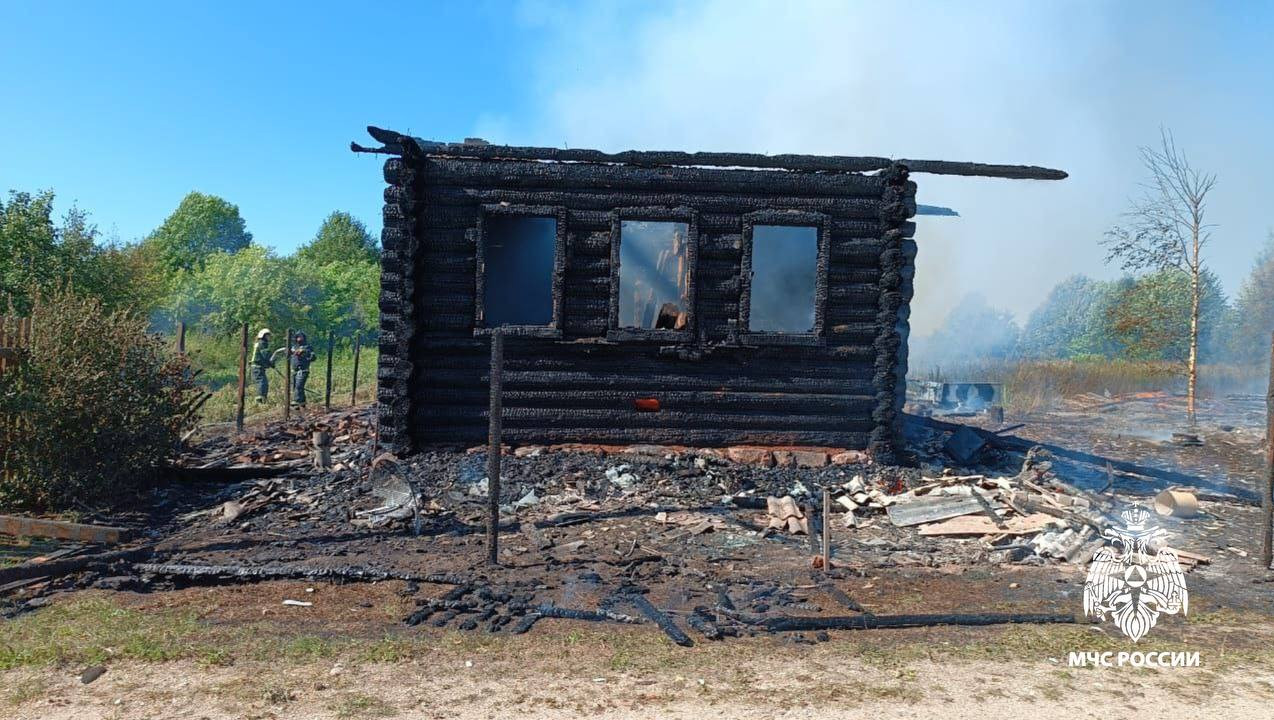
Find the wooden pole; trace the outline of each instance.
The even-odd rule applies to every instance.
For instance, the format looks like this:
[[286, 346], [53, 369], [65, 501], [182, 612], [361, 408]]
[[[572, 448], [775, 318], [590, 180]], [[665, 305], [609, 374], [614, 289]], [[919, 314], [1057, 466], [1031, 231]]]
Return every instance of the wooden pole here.
[[494, 329], [491, 338], [489, 428], [488, 461], [487, 475], [488, 479], [488, 518], [487, 537], [488, 565], [498, 565], [499, 505], [502, 441], [502, 390], [503, 338], [500, 329]]
[[823, 570], [825, 573], [831, 570], [831, 534], [830, 530], [831, 522], [831, 494], [829, 490], [825, 488], [823, 490], [823, 507], [821, 520], [822, 530], [822, 556]]
[[177, 352], [182, 355], [184, 355], [186, 351], [186, 345], [185, 341], [186, 333], [186, 325], [184, 321], [179, 321], [177, 329]]
[[241, 343], [238, 370], [237, 404], [236, 415], [236, 430], [242, 433], [244, 426], [245, 402], [247, 367], [247, 358], [249, 347], [249, 326], [246, 322], [241, 325]]
[[284, 379], [284, 395], [283, 418], [286, 420], [290, 418], [291, 394], [292, 370], [292, 340], [293, 332], [291, 328], [287, 328], [286, 333], [285, 368]]
[[1262, 563], [1267, 570], [1274, 561], [1274, 333], [1271, 337], [1271, 354], [1270, 377], [1267, 398], [1267, 469], [1265, 486], [1262, 490], [1263, 521], [1262, 526]]
[[329, 331], [327, 350], [326, 367], [325, 390], [325, 409], [330, 411], [331, 407], [332, 363], [333, 365], [334, 333]]
[[353, 373], [350, 405], [353, 406], [357, 404], [356, 396], [357, 394], [359, 367], [361, 344], [361, 332], [356, 332], [354, 338], [354, 346]]

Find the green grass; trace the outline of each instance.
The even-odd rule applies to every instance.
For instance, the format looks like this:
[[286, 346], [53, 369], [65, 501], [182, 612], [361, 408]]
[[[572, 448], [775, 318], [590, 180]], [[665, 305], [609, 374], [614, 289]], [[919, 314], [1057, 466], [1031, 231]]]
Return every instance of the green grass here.
[[380, 699], [366, 694], [356, 692], [345, 693], [329, 707], [337, 718], [368, 718], [391, 717], [398, 713], [396, 708]]
[[[197, 334], [188, 334], [186, 347], [194, 368], [200, 371], [197, 381], [213, 393], [202, 409], [202, 421], [208, 424], [234, 421], [237, 408], [237, 390], [240, 337]], [[335, 408], [349, 406], [353, 381], [353, 351], [350, 338], [338, 339], [333, 355], [332, 370], [332, 403]], [[282, 412], [283, 388], [282, 375], [284, 368], [281, 356], [277, 361], [278, 373], [269, 372], [269, 395], [265, 404], [254, 403], [255, 389], [249, 373], [246, 391], [245, 418], [249, 420], [280, 416]], [[356, 400], [359, 404], [371, 402], [375, 396], [378, 349], [373, 345], [364, 344], [359, 355], [359, 386]], [[307, 388], [307, 396], [311, 407], [323, 405], [326, 371], [326, 337], [311, 340], [317, 357], [312, 366]]]
[[[206, 622], [195, 609], [138, 609], [125, 607], [113, 596], [93, 595], [58, 601], [48, 607], [0, 623], [0, 671], [26, 667], [77, 667], [125, 660], [149, 663], [187, 660], [210, 666], [227, 666], [242, 661], [292, 667], [336, 660], [360, 664], [426, 661], [439, 664], [503, 660], [567, 673], [690, 674], [702, 668], [724, 668], [753, 657], [782, 662], [859, 663], [906, 679], [911, 665], [920, 661], [1042, 661], [1050, 657], [1064, 660], [1070, 651], [1137, 650], [1122, 638], [1083, 625], [1027, 625], [953, 632], [935, 642], [931, 636], [913, 633], [839, 633], [833, 642], [808, 650], [782, 643], [781, 639], [704, 644], [689, 650], [677, 647], [651, 628], [561, 628], [563, 632], [544, 631], [531, 638], [458, 631], [386, 633], [377, 638], [297, 632], [267, 622], [230, 625]], [[1190, 625], [1206, 630], [1203, 643], [1187, 641], [1199, 632], [1168, 633], [1152, 644], [1155, 650], [1202, 650], [1209, 669], [1236, 667], [1274, 667], [1274, 651], [1258, 638], [1244, 639], [1246, 633], [1228, 635], [1229, 628], [1248, 629], [1269, 624], [1266, 616], [1227, 612], [1192, 615]]]
[[55, 604], [38, 612], [21, 616], [0, 625], [0, 670], [29, 666], [101, 663], [111, 659], [128, 659], [152, 662], [201, 657], [216, 648], [193, 612], [144, 613], [124, 608], [105, 598], [91, 598]]
[[[1093, 358], [1089, 359], [1022, 361], [989, 361], [940, 367], [941, 379], [962, 380], [1004, 383], [1005, 406], [1012, 411], [1026, 412], [1047, 407], [1058, 399], [1089, 393], [1117, 395], [1136, 392], [1185, 391], [1185, 368], [1181, 363], [1161, 362], [1142, 362]], [[1258, 392], [1266, 371], [1264, 367], [1225, 365], [1199, 365], [1199, 392], [1202, 397], [1218, 396], [1233, 392]], [[911, 379], [930, 379], [924, 372], [912, 372]]]

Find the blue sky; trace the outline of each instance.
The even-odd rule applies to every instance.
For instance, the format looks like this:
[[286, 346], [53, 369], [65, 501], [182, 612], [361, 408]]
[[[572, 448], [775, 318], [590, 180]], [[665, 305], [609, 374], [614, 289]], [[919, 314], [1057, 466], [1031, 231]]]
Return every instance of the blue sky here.
[[1235, 292], [1274, 221], [1274, 3], [922, 2], [590, 2], [278, 3], [77, 3], [8, 1], [0, 4], [0, 190], [54, 188], [63, 209], [75, 201], [106, 231], [128, 241], [147, 234], [194, 188], [237, 203], [257, 240], [285, 252], [311, 237], [326, 213], [343, 208], [379, 229], [381, 159], [349, 153], [349, 140], [367, 141], [362, 128], [371, 123], [445, 141], [476, 135], [498, 142], [581, 147], [863, 154], [1052, 165], [1072, 172], [1062, 184], [919, 177], [921, 202], [955, 207], [963, 217], [922, 219], [914, 322], [922, 333], [961, 296], [974, 289], [1023, 318], [1056, 282], [1074, 272], [1111, 277], [1096, 241], [1118, 215], [1140, 176], [1135, 152], [1167, 124], [1198, 164], [1219, 174], [1212, 219], [1219, 224], [1210, 264]]

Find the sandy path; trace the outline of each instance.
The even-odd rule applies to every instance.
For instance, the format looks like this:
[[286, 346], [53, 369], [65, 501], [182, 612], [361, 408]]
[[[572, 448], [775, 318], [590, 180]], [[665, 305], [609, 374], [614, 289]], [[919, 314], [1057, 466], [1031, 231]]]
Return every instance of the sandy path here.
[[418, 661], [347, 666], [336, 660], [296, 665], [246, 663], [231, 667], [204, 667], [188, 662], [155, 664], [117, 663], [97, 682], [82, 686], [74, 668], [0, 672], [0, 715], [22, 719], [63, 720], [90, 718], [455, 718], [552, 718], [585, 716], [603, 718], [943, 718], [947, 720], [1078, 720], [1082, 718], [1269, 718], [1274, 698], [1274, 672], [1270, 668], [1232, 667], [1222, 671], [1202, 668], [1149, 670], [1117, 669], [1071, 669], [1049, 662], [921, 662], [895, 667], [823, 662], [818, 658], [778, 666], [759, 656], [730, 666], [634, 673], [598, 671], [596, 675], [570, 677], [543, 675], [491, 656], [467, 661], [448, 659], [446, 667]]

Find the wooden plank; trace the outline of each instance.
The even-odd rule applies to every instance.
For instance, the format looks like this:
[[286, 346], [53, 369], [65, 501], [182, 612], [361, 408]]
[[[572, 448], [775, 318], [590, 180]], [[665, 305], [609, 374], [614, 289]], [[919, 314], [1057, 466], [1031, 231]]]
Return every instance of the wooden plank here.
[[1025, 516], [1016, 516], [1006, 519], [1003, 527], [998, 527], [987, 515], [963, 515], [924, 525], [918, 532], [923, 536], [1003, 534], [1012, 535], [1021, 535], [1039, 532], [1056, 519], [1044, 513], [1035, 513]]
[[126, 528], [80, 524], [68, 522], [8, 515], [0, 515], [0, 533], [14, 536], [45, 537], [103, 544], [115, 544], [128, 539], [133, 532]]

